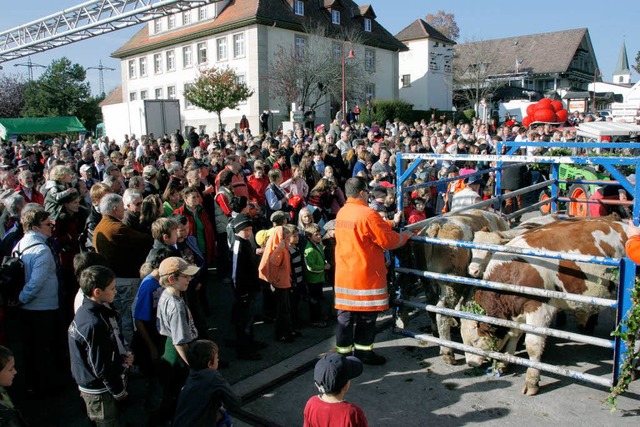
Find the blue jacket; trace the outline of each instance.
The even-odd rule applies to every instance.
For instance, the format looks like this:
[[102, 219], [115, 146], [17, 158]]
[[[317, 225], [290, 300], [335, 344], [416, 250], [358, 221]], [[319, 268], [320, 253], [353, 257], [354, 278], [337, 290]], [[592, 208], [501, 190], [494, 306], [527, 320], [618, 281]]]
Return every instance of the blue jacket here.
[[[54, 310], [59, 308], [58, 293], [59, 284], [58, 280], [56, 263], [53, 252], [47, 244], [47, 236], [42, 233], [34, 231], [28, 231], [23, 238], [19, 241], [14, 250], [24, 252], [21, 258], [25, 267], [25, 286], [19, 295], [19, 299], [24, 305], [20, 307], [25, 310]], [[24, 249], [28, 247], [37, 243], [41, 243], [26, 250]]]
[[[78, 385], [80, 391], [90, 394], [99, 394], [107, 391], [117, 399], [123, 396], [126, 391], [125, 372], [123, 361], [116, 337], [119, 331], [112, 326], [117, 324], [117, 312], [105, 305], [99, 304], [88, 298], [84, 298], [82, 306], [78, 310], [68, 330], [69, 346], [72, 376]], [[119, 335], [120, 342], [124, 341]]]

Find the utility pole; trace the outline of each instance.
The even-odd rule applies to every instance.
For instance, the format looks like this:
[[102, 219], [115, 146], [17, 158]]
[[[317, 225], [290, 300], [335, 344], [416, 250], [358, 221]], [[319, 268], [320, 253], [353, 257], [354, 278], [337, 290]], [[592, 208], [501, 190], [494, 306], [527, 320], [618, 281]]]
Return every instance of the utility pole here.
[[14, 64], [14, 67], [22, 66], [23, 67], [27, 67], [28, 71], [29, 81], [33, 81], [33, 68], [46, 68], [46, 66], [39, 64], [34, 63], [32, 62], [30, 57], [28, 57], [28, 59], [26, 63], [24, 63]]
[[95, 67], [88, 67], [87, 70], [92, 70], [94, 69], [99, 70], [99, 86], [100, 92], [102, 96], [105, 96], [104, 81], [104, 70], [110, 71], [114, 71], [115, 69], [110, 67], [104, 66], [102, 64], [101, 59], [99, 62], [99, 66]]

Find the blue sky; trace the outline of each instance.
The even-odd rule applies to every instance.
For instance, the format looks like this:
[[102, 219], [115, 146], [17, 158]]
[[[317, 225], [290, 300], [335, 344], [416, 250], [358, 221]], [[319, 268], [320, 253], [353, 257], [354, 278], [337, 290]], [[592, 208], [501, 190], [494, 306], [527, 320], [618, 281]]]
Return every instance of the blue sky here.
[[[519, 2], [460, 0], [362, 0], [359, 4], [371, 3], [377, 16], [377, 20], [394, 35], [416, 19], [441, 10], [454, 14], [460, 29], [459, 42], [499, 38], [586, 27], [589, 31], [599, 65], [605, 81], [609, 81], [617, 60], [622, 42], [626, 42], [630, 64], [634, 65], [636, 53], [640, 50], [640, 26], [637, 21], [640, 16], [640, 0], [618, 0], [610, 8], [606, 2], [570, 2], [554, 0], [539, 0], [535, 2]], [[31, 56], [32, 62], [47, 66], [52, 60], [64, 56], [86, 67], [97, 66], [100, 59], [105, 66], [114, 67], [117, 71], [105, 71], [105, 87], [107, 92], [120, 84], [120, 63], [109, 55], [131, 37], [141, 27], [134, 27]], [[81, 3], [81, 0], [28, 0], [29, 7], [13, 8], [10, 14], [5, 14], [0, 21], [0, 30], [6, 30]], [[25, 59], [2, 63], [4, 73], [27, 73], [26, 67], [13, 67], [17, 63], [26, 63]], [[88, 77], [94, 93], [98, 93], [98, 70], [88, 70]], [[632, 72], [632, 81], [638, 81], [638, 73]], [[41, 72], [36, 68], [33, 75], [38, 76]], [[525, 4], [533, 5], [529, 10]]]

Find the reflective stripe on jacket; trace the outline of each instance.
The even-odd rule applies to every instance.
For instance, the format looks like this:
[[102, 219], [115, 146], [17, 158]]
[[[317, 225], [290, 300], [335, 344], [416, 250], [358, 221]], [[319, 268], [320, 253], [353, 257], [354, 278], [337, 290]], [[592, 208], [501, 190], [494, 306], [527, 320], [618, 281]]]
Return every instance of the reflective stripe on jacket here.
[[336, 240], [335, 261], [336, 265], [335, 282], [335, 309], [351, 311], [381, 311], [389, 308], [384, 250], [393, 249], [406, 244], [407, 238], [393, 231], [390, 222], [386, 221], [377, 213], [360, 200], [353, 198], [348, 198], [346, 204], [338, 213], [336, 220]]

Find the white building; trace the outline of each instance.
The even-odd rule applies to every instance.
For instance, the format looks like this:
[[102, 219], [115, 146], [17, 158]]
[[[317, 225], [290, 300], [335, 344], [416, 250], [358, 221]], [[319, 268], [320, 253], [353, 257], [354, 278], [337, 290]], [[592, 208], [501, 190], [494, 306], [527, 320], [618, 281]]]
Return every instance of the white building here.
[[[259, 132], [259, 116], [265, 109], [281, 111], [273, 116], [272, 129], [290, 118], [286, 116], [287, 108], [275, 93], [270, 93], [266, 77], [269, 71], [272, 58], [281, 47], [304, 48], [308, 38], [304, 30], [309, 23], [326, 25], [335, 35], [356, 32], [364, 42], [355, 46], [356, 60], [363, 61], [367, 70], [367, 98], [398, 99], [398, 52], [407, 48], [379, 24], [370, 5], [361, 7], [349, 0], [225, 0], [178, 14], [162, 17], [150, 22], [114, 53], [113, 57], [121, 59], [122, 87], [111, 94], [102, 104], [107, 134], [117, 138], [121, 134], [130, 133], [125, 116], [130, 115], [129, 122], [139, 120], [140, 112], [129, 104], [146, 99], [179, 99], [183, 127], [193, 126], [208, 133], [218, 130], [217, 117], [186, 102], [183, 96], [184, 88], [196, 79], [200, 69], [213, 67], [231, 67], [255, 94], [235, 110], [223, 110], [222, 119], [226, 129], [237, 126], [243, 114], [247, 116], [253, 133]], [[329, 123], [331, 113], [330, 105], [316, 111], [316, 123]], [[333, 39], [326, 38], [327, 43], [339, 44]], [[365, 101], [348, 99], [350, 103]]]
[[400, 98], [413, 105], [414, 110], [428, 110], [433, 108], [441, 110], [452, 110], [452, 93], [453, 89], [452, 78], [453, 47], [455, 43], [421, 19], [418, 19], [397, 34], [396, 38], [404, 43], [410, 49], [399, 54], [399, 82]]

